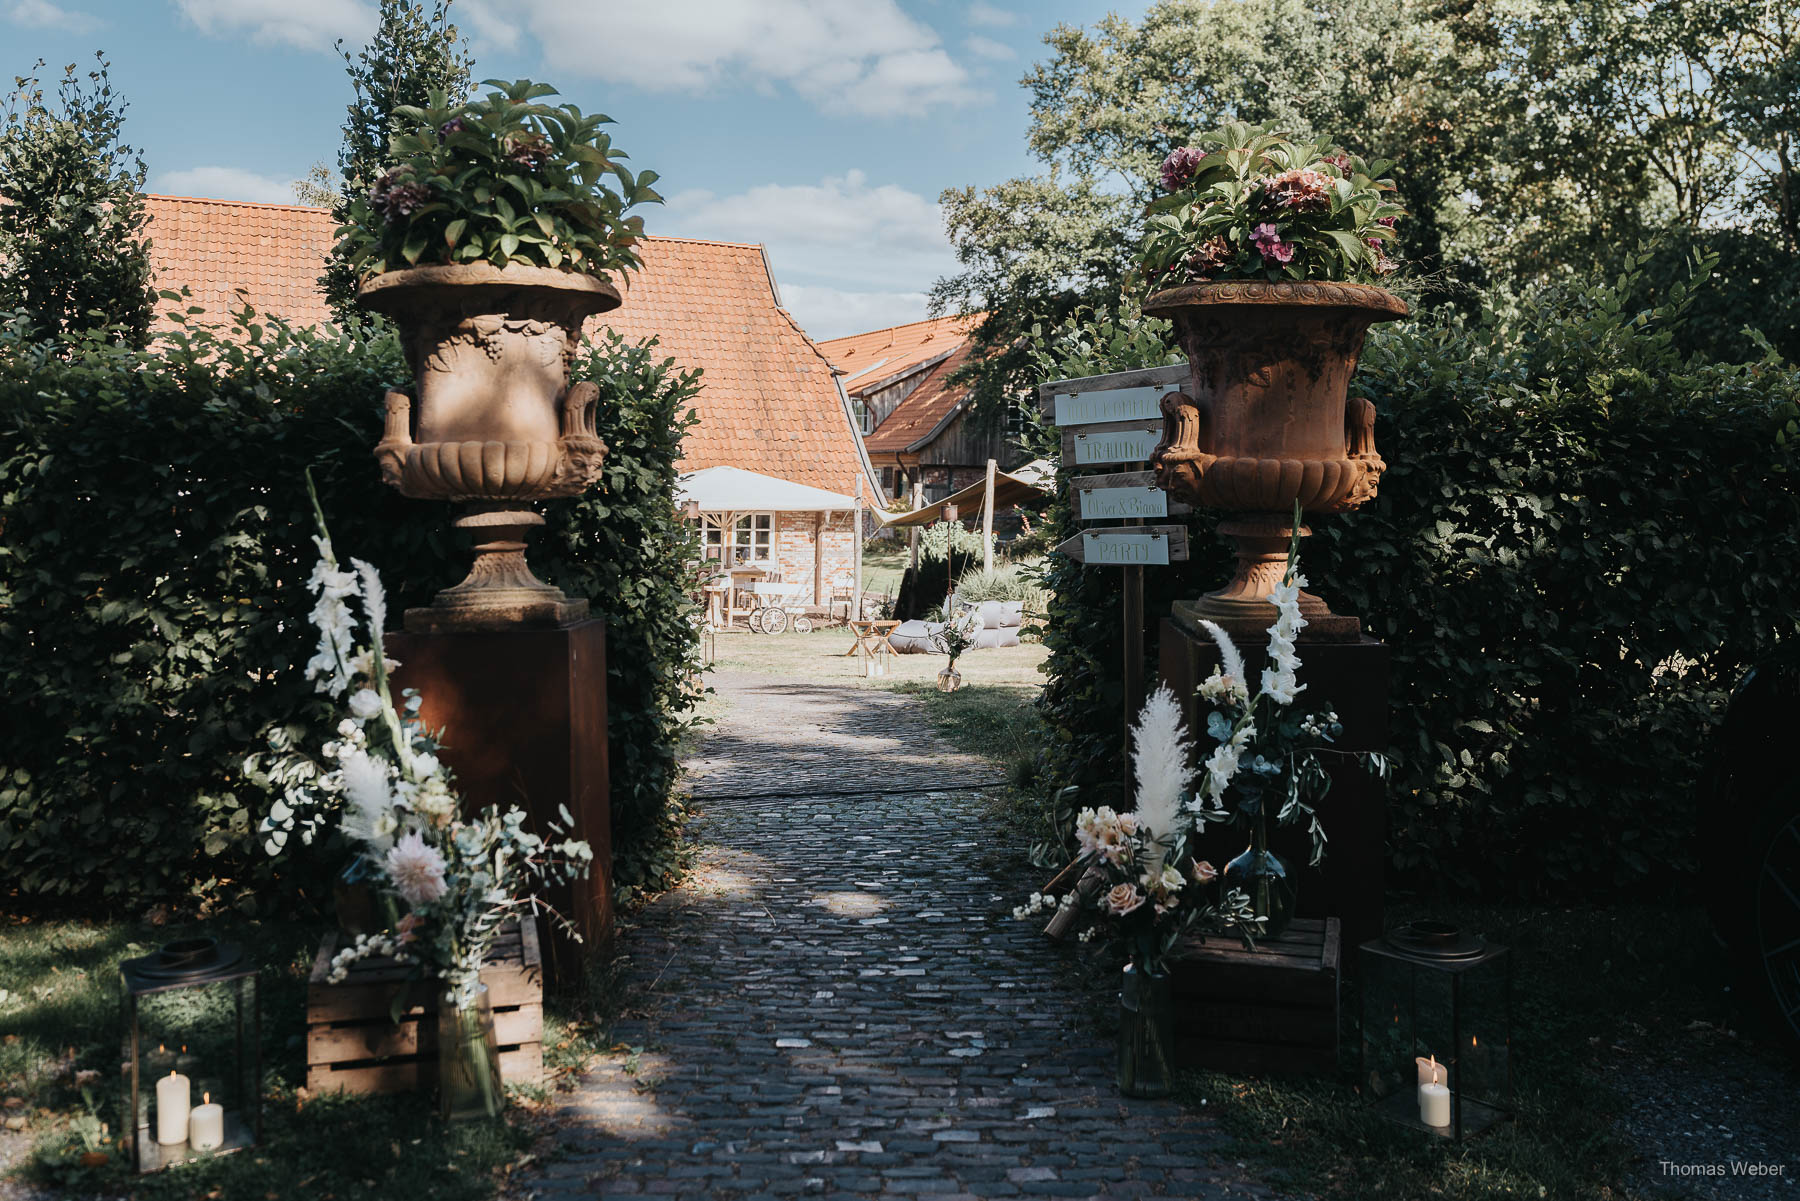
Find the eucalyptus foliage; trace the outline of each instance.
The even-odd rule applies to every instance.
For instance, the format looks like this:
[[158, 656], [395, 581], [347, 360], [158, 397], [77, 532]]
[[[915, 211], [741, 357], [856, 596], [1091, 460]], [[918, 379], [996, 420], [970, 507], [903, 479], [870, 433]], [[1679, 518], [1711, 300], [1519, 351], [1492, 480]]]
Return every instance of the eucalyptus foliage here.
[[[140, 352], [93, 337], [64, 350], [29, 339], [17, 323], [0, 333], [0, 729], [0, 887], [27, 898], [80, 896], [126, 903], [194, 894], [251, 907], [319, 895], [339, 861], [291, 859], [277, 880], [256, 848], [255, 829], [274, 801], [265, 781], [244, 771], [245, 752], [282, 726], [296, 744], [320, 745], [339, 720], [303, 676], [312, 645], [304, 583], [316, 557], [302, 472], [312, 467], [335, 535], [382, 565], [392, 613], [423, 603], [466, 569], [466, 554], [446, 528], [450, 508], [405, 499], [381, 484], [369, 450], [380, 437], [385, 386], [409, 375], [395, 338], [293, 329], [245, 310], [225, 332], [182, 325]], [[672, 501], [680, 436], [698, 384], [652, 350], [611, 340], [584, 351], [575, 370], [600, 385], [599, 430], [610, 446], [602, 481], [582, 497], [545, 503], [546, 526], [532, 545], [534, 568], [607, 619], [614, 854], [621, 886], [658, 885], [673, 865], [675, 746], [694, 695], [689, 668], [695, 636], [677, 567], [695, 552]]]
[[488, 80], [482, 86], [496, 89], [465, 103], [453, 103], [438, 91], [427, 106], [402, 106], [393, 112], [398, 128], [389, 145], [393, 165], [350, 205], [336, 250], [361, 277], [419, 265], [487, 262], [495, 266], [520, 263], [604, 276], [641, 265], [634, 247], [644, 231], [642, 217], [625, 215], [633, 206], [662, 200], [652, 187], [656, 172], [633, 173], [603, 127], [612, 121], [602, 114], [584, 114], [574, 104], [552, 105], [539, 102], [557, 91], [546, 83]]

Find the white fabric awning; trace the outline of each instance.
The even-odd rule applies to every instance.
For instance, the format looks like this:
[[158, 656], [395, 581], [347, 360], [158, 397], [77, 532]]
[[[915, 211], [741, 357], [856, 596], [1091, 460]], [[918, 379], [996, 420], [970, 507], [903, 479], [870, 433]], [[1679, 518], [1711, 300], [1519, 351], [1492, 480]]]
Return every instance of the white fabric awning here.
[[681, 475], [677, 481], [677, 506], [697, 503], [702, 512], [740, 512], [757, 511], [806, 512], [851, 510], [857, 507], [856, 498], [731, 466], [719, 466]]

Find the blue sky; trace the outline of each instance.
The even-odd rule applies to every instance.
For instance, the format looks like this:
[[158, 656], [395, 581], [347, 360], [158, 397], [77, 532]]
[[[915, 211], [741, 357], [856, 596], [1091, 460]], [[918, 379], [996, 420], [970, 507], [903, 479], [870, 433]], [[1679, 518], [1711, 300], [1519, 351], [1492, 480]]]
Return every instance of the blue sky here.
[[[644, 210], [650, 232], [767, 244], [788, 306], [816, 339], [922, 318], [930, 282], [954, 268], [935, 202], [944, 187], [991, 183], [1036, 170], [1024, 146], [1028, 100], [1017, 80], [1043, 53], [1042, 34], [1059, 22], [1090, 25], [1109, 11], [1140, 17], [1147, 0], [456, 0], [451, 11], [472, 41], [478, 78], [532, 77], [550, 82], [581, 107], [613, 116], [615, 137], [637, 167], [657, 170], [668, 205]], [[287, 202], [290, 182], [317, 161], [334, 163], [349, 86], [332, 42], [358, 44], [373, 26], [374, 0], [0, 0], [0, 72], [21, 76], [41, 57], [49, 76], [103, 48], [111, 59], [114, 84], [130, 102], [127, 137], [146, 157], [153, 192]]]

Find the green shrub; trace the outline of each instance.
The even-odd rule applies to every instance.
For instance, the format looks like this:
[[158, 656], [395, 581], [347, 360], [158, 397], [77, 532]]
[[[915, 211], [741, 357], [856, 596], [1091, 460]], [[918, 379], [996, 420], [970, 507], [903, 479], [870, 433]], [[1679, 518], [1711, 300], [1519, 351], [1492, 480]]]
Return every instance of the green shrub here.
[[[1666, 308], [1637, 314], [1621, 303], [1638, 281], [1539, 293], [1514, 317], [1461, 328], [1385, 326], [1372, 333], [1355, 384], [1378, 404], [1378, 442], [1389, 466], [1376, 501], [1347, 517], [1316, 520], [1303, 552], [1314, 589], [1393, 648], [1388, 849], [1401, 880], [1496, 892], [1607, 896], [1624, 886], [1660, 889], [1686, 873], [1713, 724], [1740, 673], [1800, 622], [1792, 585], [1800, 578], [1800, 499], [1792, 485], [1800, 448], [1775, 436], [1800, 394], [1800, 374], [1776, 360], [1724, 366], [1685, 356], [1676, 342], [1693, 289], [1671, 288]], [[1117, 575], [1050, 556], [1044, 780], [1105, 787], [1121, 776], [1118, 723], [1094, 719], [1120, 710]], [[1037, 351], [1044, 379], [1153, 364], [1153, 329], [1102, 319], [1039, 337]], [[1199, 593], [1224, 576], [1223, 551], [1203, 516], [1190, 525], [1195, 560], [1187, 568], [1145, 573], [1153, 653], [1156, 618], [1174, 597]], [[1076, 528], [1059, 487], [1051, 536]]]
[[[29, 897], [78, 896], [127, 903], [194, 892], [251, 906], [312, 890], [305, 860], [285, 859], [280, 890], [252, 836], [268, 799], [242, 768], [272, 723], [322, 720], [324, 711], [302, 672], [311, 651], [304, 581], [316, 557], [302, 471], [312, 466], [335, 536], [381, 568], [394, 613], [424, 602], [467, 567], [446, 522], [450, 507], [409, 501], [381, 485], [372, 458], [385, 386], [407, 376], [395, 339], [292, 329], [244, 311], [230, 335], [179, 329], [139, 352], [88, 339], [74, 346], [31, 345], [16, 326], [0, 335], [0, 728], [0, 888]], [[694, 380], [617, 341], [588, 353], [579, 370], [602, 384], [602, 433], [611, 447], [603, 486], [582, 498], [549, 504], [534, 560], [539, 572], [608, 617], [616, 856], [626, 885], [653, 871], [674, 769], [673, 734], [689, 699], [681, 667], [694, 637], [672, 564], [688, 553], [672, 504], [673, 459]]]

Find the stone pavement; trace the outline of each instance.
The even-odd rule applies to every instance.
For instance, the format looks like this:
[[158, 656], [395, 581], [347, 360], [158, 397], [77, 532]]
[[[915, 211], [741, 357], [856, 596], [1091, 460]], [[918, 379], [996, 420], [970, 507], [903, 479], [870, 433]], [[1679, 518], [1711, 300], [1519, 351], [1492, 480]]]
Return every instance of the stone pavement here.
[[[830, 690], [796, 681], [714, 677], [731, 708], [700, 750], [709, 768], [698, 833], [705, 847], [702, 866], [684, 887], [652, 904], [626, 936], [632, 1002], [614, 1037], [641, 1050], [611, 1055], [560, 1100], [555, 1119], [563, 1152], [512, 1189], [518, 1199], [653, 1195], [679, 1198], [850, 1197], [1272, 1197], [1217, 1151], [1224, 1141], [1210, 1123], [1165, 1102], [1123, 1101], [1112, 1084], [1112, 1044], [1093, 1032], [1092, 1007], [1107, 1004], [1104, 985], [1084, 989], [1073, 959], [1009, 913], [1030, 881], [996, 879], [985, 801], [967, 787], [918, 791], [934, 765], [951, 781], [968, 766], [927, 732], [916, 706], [892, 705], [879, 690]], [[763, 789], [771, 778], [747, 762], [765, 737], [789, 765], [821, 764], [817, 774], [792, 766], [784, 795], [724, 795], [722, 778]], [[837, 710], [867, 706], [880, 717], [863, 722]], [[837, 767], [847, 751], [860, 766], [853, 776]]]

